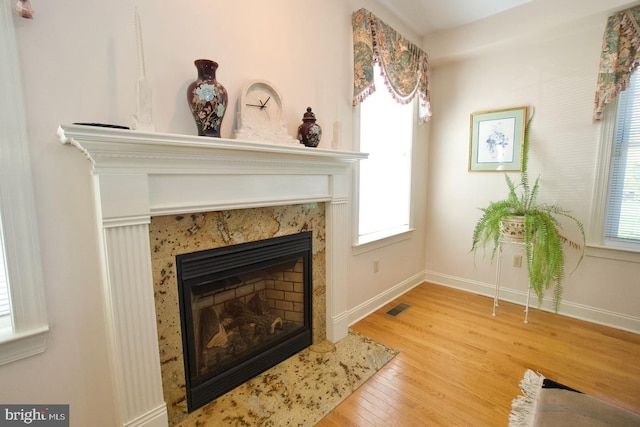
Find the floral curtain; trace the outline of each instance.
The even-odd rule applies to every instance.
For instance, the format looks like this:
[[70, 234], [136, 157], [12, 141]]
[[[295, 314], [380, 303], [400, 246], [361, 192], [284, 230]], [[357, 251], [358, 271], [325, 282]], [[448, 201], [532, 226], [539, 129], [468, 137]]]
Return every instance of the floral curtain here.
[[363, 8], [353, 13], [352, 17], [354, 52], [354, 94], [353, 105], [355, 106], [376, 90], [373, 73], [375, 63], [379, 64], [385, 79], [386, 85], [394, 99], [401, 103], [410, 103], [417, 94], [419, 101], [419, 115], [420, 123], [426, 123], [431, 117], [428, 72], [428, 58], [427, 54], [392, 28], [379, 19], [367, 10]]
[[626, 88], [629, 83], [631, 73], [640, 65], [640, 6], [622, 11], [609, 17], [604, 34], [594, 109], [594, 120], [601, 119], [605, 106], [616, 98], [618, 94]]

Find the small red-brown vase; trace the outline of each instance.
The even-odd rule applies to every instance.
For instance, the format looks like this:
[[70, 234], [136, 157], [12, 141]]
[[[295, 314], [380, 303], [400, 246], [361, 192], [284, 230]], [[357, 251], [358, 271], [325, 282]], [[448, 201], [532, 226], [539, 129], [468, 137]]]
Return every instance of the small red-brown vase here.
[[297, 139], [303, 144], [308, 147], [318, 147], [322, 133], [321, 127], [317, 124], [315, 115], [309, 106], [303, 116], [302, 123], [298, 128]]

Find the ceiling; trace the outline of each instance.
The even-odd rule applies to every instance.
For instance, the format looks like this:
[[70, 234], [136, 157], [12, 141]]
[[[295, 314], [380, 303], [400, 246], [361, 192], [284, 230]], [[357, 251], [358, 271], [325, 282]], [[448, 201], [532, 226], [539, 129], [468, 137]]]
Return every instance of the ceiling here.
[[533, 0], [379, 0], [379, 2], [401, 19], [417, 34], [421, 36], [441, 30], [460, 26], [504, 11], [521, 5]]

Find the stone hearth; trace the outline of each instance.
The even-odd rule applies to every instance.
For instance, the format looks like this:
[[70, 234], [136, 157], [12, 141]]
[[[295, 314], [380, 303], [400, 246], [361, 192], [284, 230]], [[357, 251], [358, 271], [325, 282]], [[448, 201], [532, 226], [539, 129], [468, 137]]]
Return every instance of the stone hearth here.
[[150, 217], [324, 202], [326, 224], [326, 309], [325, 316], [327, 340], [335, 342], [348, 335], [348, 315], [346, 303], [347, 275], [346, 262], [351, 241], [350, 218], [351, 164], [367, 156], [359, 153], [214, 138], [143, 132], [77, 125], [63, 125], [57, 130], [61, 142], [78, 148], [92, 163], [91, 177], [94, 185], [94, 202], [102, 270], [103, 300], [116, 405], [118, 426], [166, 427], [168, 423], [167, 407], [163, 394], [149, 238]]

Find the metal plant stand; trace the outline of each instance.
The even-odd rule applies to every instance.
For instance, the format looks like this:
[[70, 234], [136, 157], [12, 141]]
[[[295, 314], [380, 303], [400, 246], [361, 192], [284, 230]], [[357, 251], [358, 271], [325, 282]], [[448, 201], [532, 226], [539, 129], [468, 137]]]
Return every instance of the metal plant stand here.
[[[504, 252], [519, 253], [523, 254], [523, 259], [526, 260], [526, 251], [525, 242], [516, 240], [500, 239], [497, 250], [496, 276], [495, 285], [495, 291], [492, 316], [496, 317], [496, 308], [499, 304], [500, 277], [501, 273], [501, 262]], [[524, 323], [528, 323], [528, 318], [531, 286], [528, 281], [527, 290], [527, 295], [526, 299]]]

